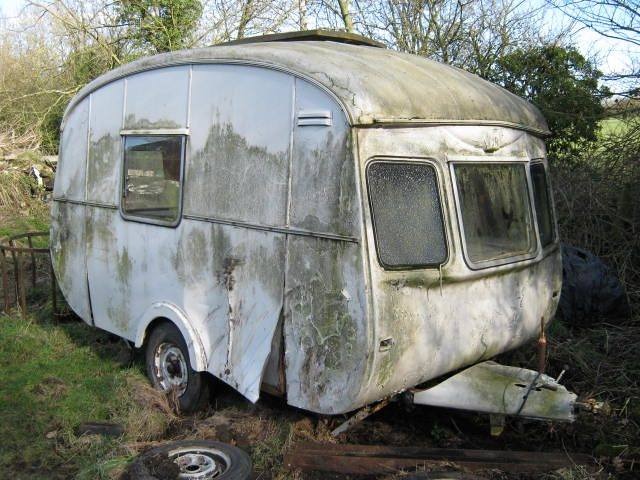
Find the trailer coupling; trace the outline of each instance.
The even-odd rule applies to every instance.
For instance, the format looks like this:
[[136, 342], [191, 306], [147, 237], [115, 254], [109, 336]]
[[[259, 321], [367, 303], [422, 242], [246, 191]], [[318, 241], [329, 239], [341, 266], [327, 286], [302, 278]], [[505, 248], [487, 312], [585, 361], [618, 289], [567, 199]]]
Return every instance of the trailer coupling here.
[[415, 388], [363, 408], [333, 431], [335, 437], [365, 418], [383, 408], [392, 401], [402, 401], [406, 404], [442, 407], [490, 414], [491, 435], [500, 435], [503, 429], [505, 416], [518, 416], [536, 420], [575, 421], [577, 411], [606, 414], [610, 412], [608, 404], [591, 399], [582, 402], [576, 401], [578, 396], [559, 383], [562, 375], [555, 379], [543, 373], [518, 367], [501, 365], [492, 361], [486, 361], [468, 368], [431, 387], [423, 389]]
[[578, 407], [576, 394], [569, 391], [554, 379], [542, 373], [522, 368], [501, 365], [491, 361], [486, 361], [468, 368], [452, 376], [440, 383], [430, 388], [422, 390], [416, 389], [407, 392], [410, 401], [415, 404], [434, 406], [487, 413], [492, 416], [492, 423], [497, 419], [509, 415], [544, 420], [569, 421], [575, 420], [575, 412]]

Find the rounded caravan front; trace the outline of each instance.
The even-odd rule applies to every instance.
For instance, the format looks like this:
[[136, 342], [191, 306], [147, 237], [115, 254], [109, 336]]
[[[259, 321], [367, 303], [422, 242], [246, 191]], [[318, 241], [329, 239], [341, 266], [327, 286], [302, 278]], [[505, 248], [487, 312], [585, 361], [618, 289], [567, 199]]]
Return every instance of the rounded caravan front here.
[[[122, 336], [141, 348], [159, 326], [170, 324], [184, 340], [189, 374], [176, 377], [179, 384], [206, 370], [256, 402], [261, 389], [284, 396], [290, 405], [329, 415], [348, 412], [487, 359], [536, 337], [555, 312], [561, 280], [559, 249], [547, 179], [543, 137], [548, 128], [537, 110], [525, 101], [471, 74], [418, 57], [385, 50], [355, 36], [317, 35], [275, 36], [261, 41], [175, 52], [138, 60], [102, 76], [83, 89], [69, 105], [63, 124], [60, 162], [52, 212], [52, 256], [57, 277], [70, 306], [88, 323]], [[156, 345], [149, 372], [160, 385], [182, 360]]]

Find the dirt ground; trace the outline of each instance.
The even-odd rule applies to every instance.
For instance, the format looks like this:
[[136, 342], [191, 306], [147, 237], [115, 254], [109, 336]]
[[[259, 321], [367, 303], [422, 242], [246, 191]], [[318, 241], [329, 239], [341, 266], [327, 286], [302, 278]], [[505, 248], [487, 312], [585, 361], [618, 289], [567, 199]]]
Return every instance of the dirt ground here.
[[[164, 440], [205, 439], [220, 441], [235, 445], [251, 454], [254, 464], [254, 478], [339, 479], [357, 477], [319, 472], [290, 471], [283, 463], [283, 456], [301, 442], [309, 442], [453, 448], [531, 451], [535, 457], [535, 452], [590, 452], [587, 438], [581, 432], [599, 421], [590, 416], [585, 424], [582, 419], [573, 425], [510, 419], [503, 434], [498, 437], [491, 437], [488, 416], [427, 407], [408, 407], [399, 403], [393, 403], [336, 438], [329, 433], [346, 417], [322, 417], [287, 406], [283, 400], [265, 394], [255, 406], [224, 385], [218, 385], [209, 411], [187, 418], [176, 418], [166, 433]], [[446, 462], [420, 467], [416, 470], [369, 476], [369, 478], [428, 478], [527, 479], [551, 478], [564, 479], [610, 478], [616, 471], [616, 467], [609, 458], [594, 458], [590, 470], [577, 466], [569, 469], [533, 475], [507, 473], [496, 470], [483, 470], [467, 471], [455, 464]], [[618, 467], [616, 478], [635, 478], [632, 473]], [[151, 442], [141, 447], [141, 451], [158, 443]], [[429, 476], [430, 471], [438, 472], [437, 476]]]

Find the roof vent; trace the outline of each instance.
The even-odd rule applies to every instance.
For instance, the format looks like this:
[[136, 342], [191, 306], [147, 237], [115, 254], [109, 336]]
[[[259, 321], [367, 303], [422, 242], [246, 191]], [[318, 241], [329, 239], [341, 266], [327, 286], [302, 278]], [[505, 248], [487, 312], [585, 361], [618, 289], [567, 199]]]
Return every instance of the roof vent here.
[[387, 48], [384, 44], [360, 35], [341, 31], [333, 30], [318, 29], [314, 30], [300, 31], [279, 33], [266, 35], [249, 37], [218, 44], [217, 46], [235, 45], [244, 44], [270, 42], [297, 41], [326, 41], [382, 48]]

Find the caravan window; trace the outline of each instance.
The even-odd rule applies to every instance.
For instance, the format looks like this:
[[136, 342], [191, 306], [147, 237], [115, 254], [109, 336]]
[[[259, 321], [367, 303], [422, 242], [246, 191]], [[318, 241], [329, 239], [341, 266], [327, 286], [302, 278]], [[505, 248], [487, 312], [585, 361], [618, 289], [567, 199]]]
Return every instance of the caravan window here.
[[415, 268], [440, 265], [446, 261], [447, 253], [436, 170], [431, 164], [414, 162], [374, 161], [367, 169], [367, 179], [376, 246], [379, 260], [384, 268], [392, 269]]
[[457, 191], [458, 205], [467, 258], [473, 264], [495, 265], [533, 254], [537, 248], [528, 191], [525, 163], [456, 163], [453, 169]]
[[541, 244], [544, 247], [550, 245], [555, 239], [555, 233], [553, 217], [551, 205], [549, 189], [545, 168], [542, 163], [534, 163], [530, 167], [533, 190], [533, 194], [537, 220]]
[[124, 143], [124, 172], [122, 202], [122, 211], [125, 216], [138, 218], [156, 223], [171, 225], [177, 224], [180, 216], [182, 192], [182, 168], [184, 153], [185, 136], [180, 135], [169, 136], [126, 136]]

